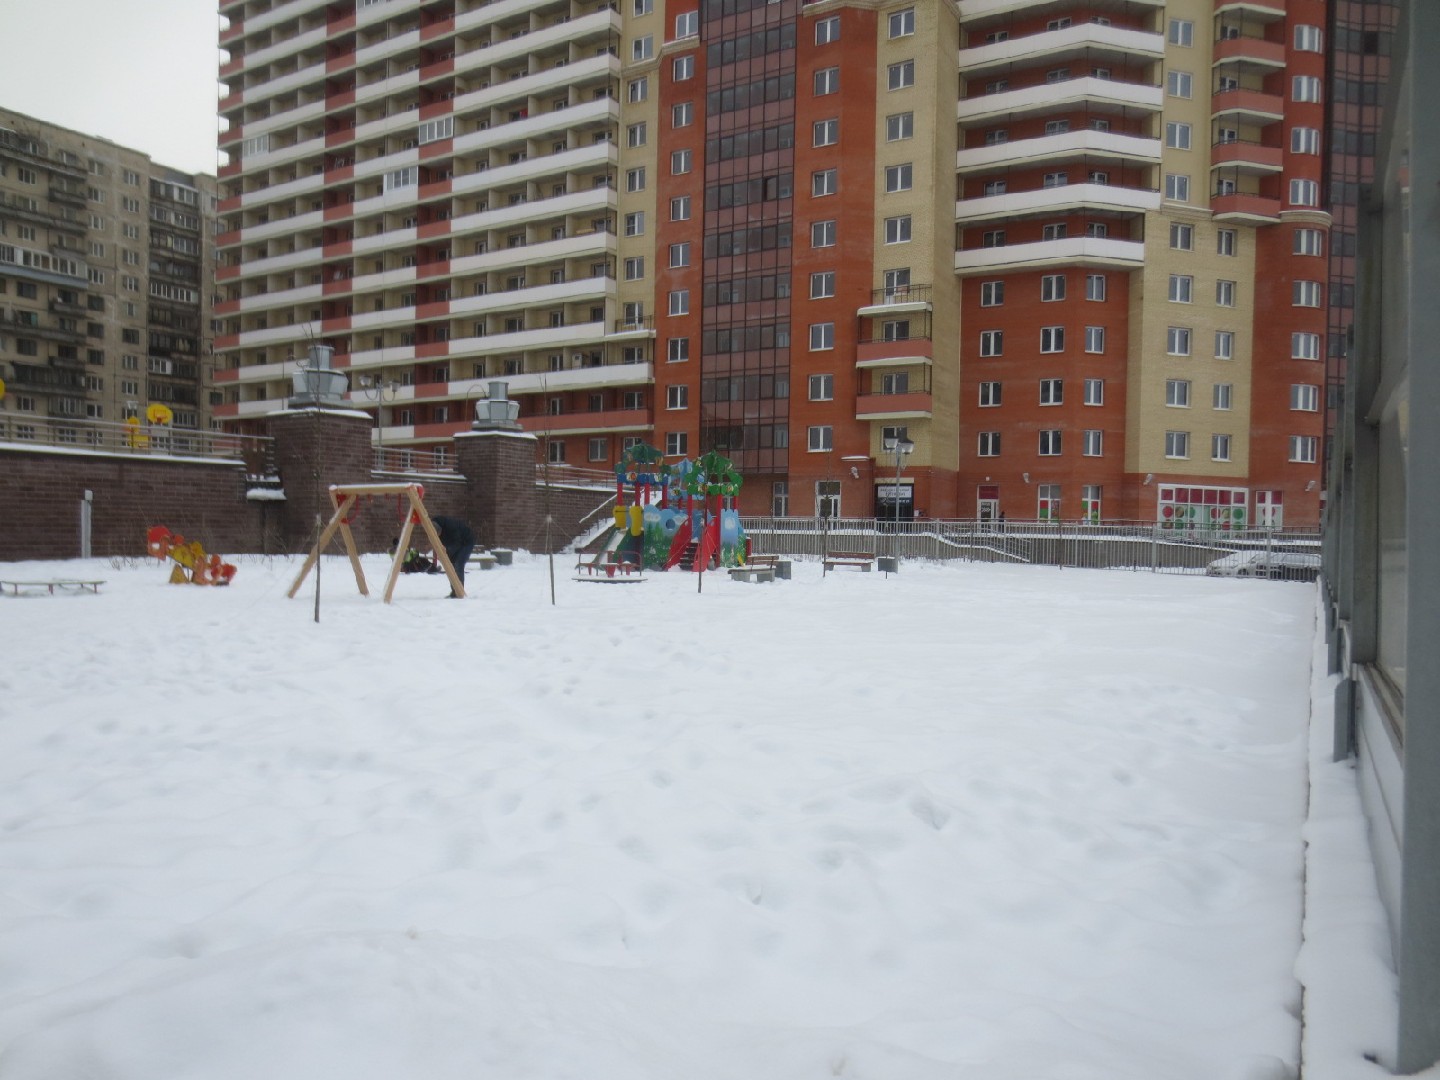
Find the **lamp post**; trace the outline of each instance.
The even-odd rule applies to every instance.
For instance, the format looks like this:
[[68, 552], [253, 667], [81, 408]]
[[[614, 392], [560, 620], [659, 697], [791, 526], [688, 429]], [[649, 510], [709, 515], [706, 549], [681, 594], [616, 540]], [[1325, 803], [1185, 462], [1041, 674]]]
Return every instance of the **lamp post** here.
[[383, 405], [395, 401], [398, 391], [398, 384], [394, 379], [382, 381], [377, 377], [362, 375], [360, 379], [362, 396], [367, 400], [377, 402], [376, 421], [376, 435], [381, 467], [384, 463], [383, 452]]
[[[892, 529], [894, 536], [892, 540], [892, 558], [898, 558], [898, 530], [900, 499], [900, 480], [904, 458], [914, 452], [915, 446], [914, 442], [904, 437], [898, 435], [884, 438], [883, 446], [886, 451], [894, 455], [896, 472], [891, 502], [892, 510]], [[898, 560], [895, 567], [898, 571]]]

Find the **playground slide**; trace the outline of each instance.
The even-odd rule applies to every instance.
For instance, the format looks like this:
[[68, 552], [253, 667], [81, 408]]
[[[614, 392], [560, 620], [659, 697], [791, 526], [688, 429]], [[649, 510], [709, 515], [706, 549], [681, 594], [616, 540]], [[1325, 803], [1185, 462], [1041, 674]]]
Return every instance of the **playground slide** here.
[[679, 563], [691, 539], [691, 517], [687, 514], [677, 529], [664, 567], [667, 571]]
[[154, 526], [147, 531], [147, 554], [158, 559], [169, 559], [173, 564], [170, 582], [221, 586], [229, 584], [237, 569], [217, 555], [208, 554], [198, 541], [186, 541], [184, 537], [173, 533], [164, 526]]
[[696, 553], [694, 568], [698, 570], [709, 568], [713, 559], [718, 555], [720, 548], [720, 521], [718, 517], [704, 527], [699, 546]]
[[608, 561], [611, 554], [620, 548], [626, 537], [626, 533], [612, 527], [606, 536], [604, 542], [589, 561], [590, 565], [600, 565]]

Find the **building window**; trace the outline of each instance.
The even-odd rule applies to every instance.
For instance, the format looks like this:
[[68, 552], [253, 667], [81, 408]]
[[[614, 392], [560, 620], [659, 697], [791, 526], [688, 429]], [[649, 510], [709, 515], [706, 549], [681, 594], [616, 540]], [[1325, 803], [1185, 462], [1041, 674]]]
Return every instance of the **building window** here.
[[1057, 406], [1063, 404], [1063, 379], [1041, 379], [1040, 384], [1039, 404], [1043, 406]]
[[1107, 277], [1102, 274], [1086, 274], [1086, 301], [1105, 301], [1107, 297]]
[[640, 122], [627, 126], [627, 147], [636, 148], [646, 145], [647, 139], [647, 122]]
[[812, 172], [812, 197], [818, 197], [832, 195], [838, 191], [838, 169], [829, 169]]
[[1168, 298], [1170, 302], [1181, 303], [1191, 303], [1193, 292], [1193, 276], [1183, 275], [1170, 274], [1169, 279]]
[[687, 101], [672, 106], [672, 127], [679, 128], [690, 126], [694, 119], [694, 103]]
[[559, 464], [563, 464], [566, 460], [566, 446], [564, 442], [560, 440], [553, 440], [548, 445], [548, 453], [547, 458], [550, 463]]
[[985, 182], [983, 188], [983, 195], [987, 197], [996, 196], [1005, 194], [1008, 188], [1008, 181], [1003, 180], [993, 180]]
[[675, 39], [682, 39], [698, 35], [698, 11], [679, 13], [675, 18]]
[[1087, 406], [1104, 406], [1104, 379], [1088, 378], [1084, 380], [1084, 397], [1083, 404]]
[[998, 330], [981, 331], [979, 353], [980, 357], [996, 357], [1003, 354], [1003, 331]]
[[1105, 350], [1105, 328], [1101, 326], [1085, 326], [1085, 352], [1092, 354], [1103, 354]]
[[912, 219], [910, 215], [903, 215], [884, 219], [885, 243], [890, 244], [909, 243], [912, 238]]
[[644, 61], [653, 58], [653, 35], [645, 35], [632, 40], [632, 61]]
[[813, 83], [815, 96], [822, 96], [839, 92], [839, 67], [831, 67], [817, 70], [814, 75]]
[[1296, 230], [1293, 235], [1293, 253], [1297, 255], [1324, 256], [1323, 236], [1322, 230], [1302, 228]]
[[813, 272], [810, 276], [810, 299], [829, 298], [835, 296], [836, 275], [834, 271]]
[[1313, 463], [1317, 462], [1318, 438], [1314, 436], [1293, 436], [1289, 437], [1289, 461], [1293, 463]]
[[808, 381], [808, 399], [812, 401], [828, 401], [833, 400], [834, 386], [834, 376], [830, 374], [818, 374], [809, 376]]
[[1217, 461], [1231, 461], [1231, 436], [1227, 434], [1213, 434], [1212, 439], [1212, 446], [1211, 459]]
[[648, 100], [648, 77], [638, 77], [630, 81], [627, 88], [627, 98], [630, 103], [639, 103]]
[[1219, 411], [1228, 411], [1232, 408], [1233, 392], [1233, 385], [1228, 383], [1217, 383], [1212, 385], [1212, 409]]
[[1289, 201], [1292, 206], [1319, 206], [1319, 186], [1317, 182], [1312, 180], [1292, 179], [1289, 186]]
[[1292, 284], [1292, 306], [1318, 308], [1321, 304], [1321, 286], [1319, 282], [1298, 280]]
[[1173, 459], [1189, 459], [1189, 432], [1167, 431], [1165, 435], [1165, 457]]
[[1172, 121], [1165, 124], [1165, 144], [1168, 148], [1187, 150], [1191, 149], [1192, 135], [1192, 126], [1188, 123]]
[[827, 220], [811, 223], [811, 243], [814, 248], [830, 247], [836, 245], [837, 225], [836, 220]]
[[1191, 352], [1191, 329], [1181, 327], [1168, 327], [1167, 332], [1167, 354], [1174, 356], [1189, 356]]
[[666, 390], [666, 410], [682, 410], [688, 408], [688, 386], [684, 384], [670, 385]]
[[607, 460], [609, 455], [609, 439], [605, 437], [593, 437], [588, 440], [588, 462], [601, 462]]
[[1053, 241], [1066, 238], [1068, 230], [1068, 225], [1064, 222], [1046, 224], [1042, 225], [1042, 241]]
[[1315, 333], [1309, 333], [1297, 332], [1292, 334], [1292, 349], [1291, 358], [1303, 360], [1320, 360], [1320, 336]]
[[1297, 25], [1294, 29], [1294, 48], [1298, 51], [1305, 51], [1319, 53], [1323, 51], [1323, 35], [1320, 27], [1311, 25]]
[[815, 44], [821, 45], [840, 40], [840, 20], [838, 16], [830, 16], [817, 20], [815, 27]]
[[684, 456], [688, 454], [688, 432], [667, 432], [665, 436], [665, 452], [667, 456]]
[[833, 450], [833, 428], [829, 425], [812, 425], [807, 428], [807, 448], [809, 452], [827, 452]]
[[1173, 97], [1187, 99], [1191, 98], [1193, 81], [1191, 73], [1174, 70], [1170, 70], [1167, 74], [1167, 93]]
[[1083, 433], [1083, 442], [1082, 455], [1088, 457], [1103, 457], [1103, 431], [1096, 429], [1086, 429]]
[[1165, 178], [1165, 197], [1173, 201], [1188, 202], [1190, 197], [1190, 179], [1188, 175], [1166, 173]]
[[982, 248], [994, 248], [1006, 246], [1006, 232], [1002, 229], [996, 230], [988, 230], [982, 233]]
[[623, 266], [624, 280], [631, 281], [641, 280], [645, 277], [644, 266], [644, 257], [625, 257]]
[[1002, 403], [1002, 384], [997, 381], [987, 381], [979, 383], [979, 398], [978, 403], [980, 407], [999, 407]]
[[913, 182], [913, 165], [909, 163], [885, 167], [885, 189], [887, 193], [892, 193], [911, 190]]
[[1230, 331], [1216, 331], [1214, 343], [1214, 358], [1222, 360], [1232, 360], [1234, 356], [1234, 333]]
[[1071, 127], [1069, 119], [1056, 119], [1054, 120], [1047, 120], [1044, 127], [1044, 133], [1047, 135], [1055, 135], [1065, 133], [1069, 131]]
[[809, 347], [811, 351], [834, 349], [834, 322], [824, 322], [811, 324], [809, 328]]
[[915, 68], [913, 59], [908, 59], [887, 66], [887, 89], [892, 91], [913, 86], [915, 81]]
[[1218, 280], [1216, 284], [1216, 305], [1224, 307], [1234, 307], [1236, 303], [1236, 282], [1227, 280]]
[[1292, 77], [1292, 101], [1299, 103], [1319, 103], [1321, 99], [1321, 82], [1319, 78], [1313, 76], [1300, 75]]
[[888, 30], [889, 38], [892, 39], [915, 34], [915, 8], [907, 8], [890, 14], [888, 20]]
[[1232, 229], [1219, 229], [1217, 233], [1217, 254], [1224, 256], [1235, 256], [1237, 252], [1237, 231]]
[[644, 211], [638, 211], [625, 214], [624, 219], [624, 235], [628, 237], [635, 237], [644, 235], [645, 230]]
[[1184, 47], [1192, 47], [1194, 35], [1194, 22], [1190, 20], [1170, 19], [1167, 30], [1167, 40], [1169, 44]]
[[813, 138], [813, 146], [818, 147], [833, 145], [838, 143], [839, 119], [832, 118], [814, 122], [812, 130]]
[[672, 69], [672, 80], [677, 82], [691, 79], [694, 75], [694, 57], [692, 53], [674, 58]]
[[1066, 277], [1062, 274], [1048, 274], [1042, 276], [1042, 283], [1041, 298], [1042, 302], [1049, 302], [1064, 301], [1066, 294]]
[[1004, 129], [995, 129], [986, 132], [984, 138], [984, 145], [989, 146], [1002, 145], [1008, 143], [1008, 130]]
[[1293, 384], [1290, 389], [1290, 409], [1294, 411], [1315, 412], [1319, 410], [1319, 389], [1317, 385], [1303, 384]]
[[642, 166], [627, 170], [626, 177], [626, 191], [633, 193], [643, 191], [646, 186], [646, 169]]
[[1001, 280], [981, 282], [980, 289], [980, 306], [985, 307], [1001, 306], [1004, 302], [1004, 290], [1005, 282]]
[[1296, 127], [1291, 129], [1291, 149], [1292, 153], [1316, 155], [1320, 153], [1320, 133], [1318, 129], [1306, 127]]
[[1064, 327], [1059, 326], [1041, 327], [1040, 338], [1040, 353], [1058, 353], [1064, 351]]
[[1046, 172], [1042, 178], [1042, 187], [1048, 189], [1066, 186], [1068, 185], [1068, 173], [1064, 172]]
[[1038, 456], [1060, 456], [1062, 452], [1062, 431], [1058, 429], [1050, 429], [1038, 431]]
[[1167, 407], [1188, 408], [1190, 405], [1190, 389], [1191, 385], [1188, 380], [1170, 379], [1166, 383], [1166, 403]]
[[689, 361], [689, 337], [669, 338], [667, 349], [667, 361], [671, 363]]
[[668, 295], [668, 313], [672, 316], [689, 315], [689, 289], [671, 290]]
[[1001, 431], [983, 431], [978, 433], [977, 457], [996, 457], [1000, 455], [1001, 443]]
[[886, 117], [886, 133], [887, 141], [897, 141], [912, 138], [914, 133], [914, 120], [913, 111], [890, 115]]
[[673, 197], [670, 201], [670, 217], [672, 221], [680, 221], [689, 220], [691, 216], [691, 195]]
[[669, 245], [669, 266], [673, 268], [688, 267], [691, 263], [691, 246], [689, 242], [681, 242]]
[[1193, 250], [1193, 225], [1172, 222], [1169, 227], [1170, 246], [1172, 249], [1188, 251]]
[[672, 151], [671, 158], [671, 175], [684, 175], [690, 173], [692, 168], [692, 150], [688, 149]]

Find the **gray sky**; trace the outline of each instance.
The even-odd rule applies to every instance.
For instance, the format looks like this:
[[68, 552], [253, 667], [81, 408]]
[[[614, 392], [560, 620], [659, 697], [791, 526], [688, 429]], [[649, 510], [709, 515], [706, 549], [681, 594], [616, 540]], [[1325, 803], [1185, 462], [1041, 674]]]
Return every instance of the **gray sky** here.
[[219, 19], [216, 0], [0, 0], [0, 104], [31, 116], [139, 149], [160, 163], [189, 172], [216, 172], [216, 117]]

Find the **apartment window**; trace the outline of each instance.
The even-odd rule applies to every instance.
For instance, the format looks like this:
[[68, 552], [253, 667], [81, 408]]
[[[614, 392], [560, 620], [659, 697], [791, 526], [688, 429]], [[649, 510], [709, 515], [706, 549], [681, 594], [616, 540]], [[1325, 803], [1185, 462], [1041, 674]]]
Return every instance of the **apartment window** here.
[[984, 145], [989, 146], [1002, 145], [1008, 143], [1008, 130], [1004, 129], [994, 129], [986, 132], [984, 138]]
[[627, 213], [624, 217], [624, 235], [628, 237], [636, 237], [645, 234], [645, 215], [643, 211]]
[[1107, 276], [1102, 274], [1086, 274], [1086, 301], [1105, 301], [1107, 297]]
[[627, 146], [631, 148], [638, 148], [647, 144], [647, 122], [639, 122], [627, 126]]
[[1040, 384], [1039, 404], [1043, 406], [1057, 406], [1063, 404], [1063, 379], [1041, 379]]
[[[1092, 184], [1100, 186], [1108, 186], [1110, 174], [1106, 171], [1092, 170], [1087, 173], [1086, 182]], [[1103, 224], [1098, 226], [1100, 231], [1094, 235], [1105, 235], [1108, 231]], [[1091, 235], [1089, 226], [1087, 226], [1087, 235]]]
[[1320, 27], [1311, 25], [1297, 25], [1294, 29], [1294, 48], [1298, 51], [1305, 51], [1319, 53], [1323, 51], [1323, 35]]
[[1321, 82], [1318, 77], [1301, 75], [1292, 77], [1292, 101], [1299, 103], [1319, 103], [1321, 99]]
[[1237, 252], [1237, 231], [1232, 229], [1219, 229], [1217, 233], [1217, 254], [1224, 256], [1235, 256]]
[[1166, 173], [1165, 178], [1165, 198], [1175, 201], [1188, 202], [1190, 197], [1190, 179], [1188, 175]]
[[1298, 206], [1319, 206], [1319, 185], [1315, 180], [1291, 179], [1289, 187], [1289, 200], [1291, 205]]
[[812, 401], [828, 401], [833, 400], [834, 392], [834, 376], [830, 374], [818, 374], [809, 376], [808, 381], [808, 399]]
[[807, 428], [807, 447], [809, 452], [827, 452], [833, 450], [833, 428], [829, 425], [814, 425]]
[[1165, 457], [1175, 459], [1189, 459], [1189, 432], [1167, 431], [1165, 435]]
[[834, 322], [824, 322], [811, 324], [809, 328], [809, 348], [813, 351], [829, 350], [834, 348]]
[[977, 457], [996, 457], [1000, 455], [1001, 443], [1001, 431], [983, 431], [978, 433]]
[[888, 26], [889, 38], [892, 39], [915, 34], [915, 8], [907, 8], [890, 14], [888, 20]]
[[884, 219], [885, 244], [909, 243], [912, 238], [912, 219], [910, 215], [903, 215]]
[[1043, 175], [1042, 182], [1042, 187], [1049, 189], [1068, 185], [1068, 173], [1064, 172], [1048, 172]]
[[1293, 235], [1293, 253], [1299, 255], [1322, 256], [1324, 252], [1323, 247], [1323, 234], [1319, 229], [1296, 229]]
[[1234, 356], [1234, 333], [1230, 331], [1216, 331], [1214, 343], [1214, 358], [1222, 360], [1232, 360]]
[[810, 299], [816, 299], [833, 297], [835, 295], [836, 275], [834, 271], [813, 272], [810, 276]]
[[1040, 338], [1040, 353], [1058, 353], [1064, 351], [1064, 338], [1065, 334], [1064, 327], [1059, 326], [1041, 327]]
[[914, 131], [914, 120], [913, 111], [886, 116], [886, 133], [887, 141], [897, 141], [912, 138]]
[[665, 452], [667, 456], [688, 456], [688, 432], [667, 432], [665, 436]]
[[983, 357], [996, 357], [1003, 354], [1003, 331], [998, 330], [981, 331], [979, 355]]
[[627, 170], [626, 177], [626, 190], [631, 193], [643, 191], [646, 186], [646, 168], [642, 166]]
[[1068, 231], [1068, 227], [1067, 223], [1062, 222], [1042, 225], [1042, 240], [1047, 241], [1053, 241], [1066, 238]]
[[1103, 354], [1105, 350], [1105, 328], [1101, 326], [1085, 326], [1085, 352], [1092, 354]]
[[632, 40], [632, 61], [643, 61], [651, 59], [654, 52], [653, 35], [645, 35]]
[[913, 165], [909, 163], [899, 165], [887, 166], [885, 170], [885, 189], [887, 193], [893, 193], [910, 190], [913, 184]]
[[981, 282], [980, 289], [980, 306], [985, 307], [1001, 306], [1004, 302], [1004, 292], [1005, 282], [1001, 280]]
[[666, 395], [666, 410], [682, 410], [688, 408], [688, 386], [683, 384], [667, 386]]
[[1005, 194], [1008, 187], [1007, 181], [1003, 180], [993, 180], [984, 182], [983, 191], [983, 195], [987, 197]]
[[833, 219], [811, 223], [811, 245], [815, 248], [821, 248], [833, 246], [837, 243], [837, 222]]
[[1320, 154], [1320, 133], [1318, 129], [1306, 127], [1296, 127], [1291, 129], [1291, 152], [1302, 154]]
[[1317, 412], [1319, 407], [1319, 386], [1307, 384], [1293, 384], [1290, 389], [1290, 409], [1294, 411]]
[[1064, 81], [1068, 81], [1071, 77], [1071, 70], [1067, 67], [1052, 69], [1046, 72], [1045, 81], [1048, 84], [1056, 84]]
[[1070, 130], [1070, 121], [1067, 119], [1046, 120], [1044, 131], [1045, 135], [1053, 135], [1065, 133]]
[[1062, 431], [1058, 429], [1051, 429], [1038, 431], [1038, 456], [1060, 456], [1062, 452]]
[[1175, 356], [1189, 356], [1191, 352], [1191, 329], [1182, 327], [1168, 327], [1167, 332], [1167, 354]]
[[1042, 276], [1041, 301], [1046, 302], [1064, 301], [1066, 294], [1066, 277], [1062, 274], [1048, 274]]
[[1233, 392], [1233, 384], [1225, 383], [1217, 383], [1212, 385], [1212, 409], [1219, 411], [1228, 411], [1232, 408]]
[[627, 257], [624, 261], [624, 280], [631, 281], [644, 279], [644, 257]]
[[607, 460], [609, 453], [609, 439], [605, 437], [593, 437], [588, 440], [588, 461], [593, 462], [599, 462]]
[[887, 89], [892, 91], [913, 86], [915, 81], [915, 68], [913, 59], [908, 59], [887, 66]]
[[672, 316], [688, 315], [690, 310], [688, 289], [670, 291], [668, 295], [668, 313]]
[[560, 440], [554, 440], [549, 443], [548, 448], [548, 462], [556, 464], [563, 464], [566, 460], [566, 444]]
[[1292, 306], [1317, 308], [1321, 306], [1321, 287], [1319, 282], [1298, 280], [1292, 284]]
[[1192, 47], [1194, 35], [1194, 22], [1190, 20], [1172, 19], [1168, 22], [1167, 35], [1168, 44], [1184, 47]]
[[1167, 93], [1173, 97], [1187, 99], [1192, 98], [1193, 88], [1193, 79], [1191, 73], [1174, 70], [1170, 70], [1167, 74]]
[[1083, 440], [1082, 455], [1088, 457], [1103, 457], [1103, 431], [1096, 429], [1086, 429], [1083, 433]]
[[672, 127], [679, 128], [693, 125], [694, 113], [694, 103], [689, 101], [676, 104], [672, 108]]
[[1088, 378], [1084, 380], [1084, 397], [1083, 404], [1087, 406], [1104, 406], [1104, 379]]
[[670, 201], [670, 221], [676, 221], [689, 220], [691, 215], [691, 195], [673, 197]]
[[982, 247], [987, 248], [991, 248], [1002, 247], [1006, 245], [1006, 234], [1004, 229], [997, 230], [988, 230], [982, 233]]
[[630, 103], [639, 103], [648, 99], [648, 77], [641, 77], [630, 80], [627, 90], [627, 98]]
[[1292, 333], [1292, 347], [1291, 358], [1303, 360], [1320, 360], [1320, 335], [1313, 333], [1298, 333]]
[[675, 39], [682, 39], [698, 35], [698, 11], [678, 14], [675, 19]]
[[690, 173], [692, 168], [693, 154], [691, 149], [674, 150], [671, 155], [671, 175], [684, 175]]
[[1231, 461], [1231, 436], [1227, 434], [1214, 434], [1211, 438], [1212, 443], [1211, 458], [1216, 461]]
[[838, 16], [832, 16], [817, 20], [815, 27], [815, 44], [822, 45], [839, 40], [840, 34], [840, 20]]
[[667, 362], [683, 362], [689, 360], [689, 337], [684, 338], [669, 338], [667, 348]]
[[1098, 117], [1093, 117], [1088, 121], [1088, 126], [1090, 130], [1102, 132], [1107, 132], [1111, 130], [1111, 123], [1109, 119]]
[[1170, 274], [1169, 281], [1168, 298], [1170, 302], [1183, 303], [1191, 303], [1193, 291], [1193, 277], [1189, 275]]
[[838, 169], [829, 169], [812, 172], [812, 196], [817, 197], [832, 195], [838, 191]]
[[[653, 12], [653, 0], [634, 0], [633, 9], [634, 15], [638, 17], [647, 15]], [[375, 0], [369, 0], [369, 2], [375, 2]]]
[[674, 268], [686, 267], [691, 265], [691, 242], [680, 242], [669, 245], [669, 267]]
[[1192, 133], [1192, 126], [1188, 123], [1171, 121], [1165, 124], [1165, 145], [1170, 148], [1187, 150], [1191, 149]]
[[814, 96], [822, 96], [839, 92], [839, 67], [830, 67], [816, 71], [813, 78]]
[[1293, 436], [1289, 437], [1289, 461], [1293, 463], [1313, 463], [1317, 462], [1318, 438], [1314, 436]]
[[979, 383], [979, 399], [978, 403], [980, 407], [999, 407], [1002, 403], [1002, 383], [995, 381], [988, 381]]
[[688, 54], [674, 58], [672, 66], [672, 79], [677, 82], [691, 79], [694, 75], [694, 56]]
[[1179, 407], [1188, 408], [1190, 404], [1190, 391], [1191, 385], [1188, 380], [1170, 379], [1166, 383], [1166, 406], [1171, 407]]
[[1227, 280], [1218, 280], [1216, 284], [1216, 305], [1223, 307], [1234, 307], [1236, 303], [1236, 282]]

